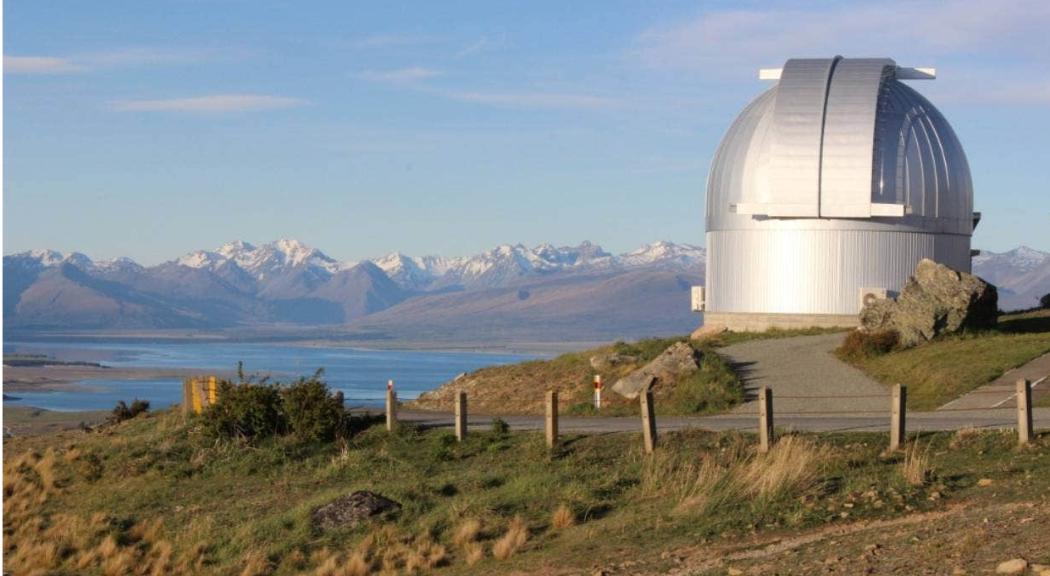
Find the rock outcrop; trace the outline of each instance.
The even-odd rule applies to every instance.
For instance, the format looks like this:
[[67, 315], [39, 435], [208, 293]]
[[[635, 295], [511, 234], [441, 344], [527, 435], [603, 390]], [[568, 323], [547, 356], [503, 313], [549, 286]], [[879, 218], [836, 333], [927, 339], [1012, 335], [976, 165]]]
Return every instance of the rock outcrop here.
[[698, 370], [700, 354], [686, 342], [676, 342], [649, 363], [616, 382], [612, 387], [613, 391], [629, 399], [634, 399], [641, 393], [651, 387], [675, 382], [679, 377], [688, 375]]
[[971, 274], [959, 272], [928, 259], [922, 259], [917, 266], [914, 275], [909, 278], [897, 299], [878, 299], [867, 302], [860, 313], [861, 328], [867, 331], [895, 330], [899, 335], [899, 345], [906, 348], [918, 345], [944, 334], [957, 333], [966, 330], [991, 328], [996, 325], [998, 300], [996, 287]]
[[384, 513], [400, 511], [402, 507], [400, 503], [368, 491], [357, 491], [348, 495], [340, 497], [327, 504], [315, 509], [311, 515], [311, 520], [314, 527], [320, 530], [328, 530], [345, 527], [353, 527], [373, 517]]

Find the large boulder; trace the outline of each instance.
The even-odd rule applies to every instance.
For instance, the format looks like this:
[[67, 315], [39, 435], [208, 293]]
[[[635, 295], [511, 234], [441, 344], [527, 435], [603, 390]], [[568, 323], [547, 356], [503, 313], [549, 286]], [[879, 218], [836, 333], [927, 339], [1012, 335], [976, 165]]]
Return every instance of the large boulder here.
[[997, 324], [998, 300], [996, 287], [973, 275], [957, 271], [928, 259], [922, 259], [896, 299], [876, 299], [866, 302], [860, 314], [861, 328], [867, 331], [895, 330], [899, 335], [899, 344], [903, 347], [916, 346], [939, 336], [968, 330], [992, 328]]
[[699, 363], [700, 353], [686, 342], [677, 342], [668, 348], [649, 363], [616, 382], [611, 389], [617, 393], [629, 399], [633, 399], [646, 390], [655, 386], [674, 383], [680, 377], [693, 373], [699, 369]]
[[314, 527], [322, 531], [345, 527], [352, 528], [375, 516], [386, 513], [395, 513], [402, 508], [401, 504], [375, 493], [367, 491], [358, 491], [338, 498], [314, 510], [310, 517]]

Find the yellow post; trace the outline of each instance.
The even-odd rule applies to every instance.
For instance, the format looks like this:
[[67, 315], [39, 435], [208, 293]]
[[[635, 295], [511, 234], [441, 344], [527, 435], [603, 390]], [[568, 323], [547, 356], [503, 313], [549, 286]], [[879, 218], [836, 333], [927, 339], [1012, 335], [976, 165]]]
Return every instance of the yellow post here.
[[214, 405], [217, 400], [217, 380], [215, 376], [210, 376], [208, 380], [208, 387], [209, 405]]
[[194, 412], [198, 414], [202, 413], [202, 396], [200, 388], [197, 378], [191, 378], [190, 383], [192, 398], [192, 404]]

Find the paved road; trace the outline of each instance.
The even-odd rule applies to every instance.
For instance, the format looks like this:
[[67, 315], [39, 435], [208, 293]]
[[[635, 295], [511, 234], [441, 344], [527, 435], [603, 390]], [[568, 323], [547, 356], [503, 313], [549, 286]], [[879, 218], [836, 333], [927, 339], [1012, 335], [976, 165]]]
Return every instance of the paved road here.
[[[970, 427], [985, 428], [1015, 428], [1016, 416], [1014, 409], [1003, 408], [982, 412], [911, 412], [906, 417], [909, 431], [955, 430]], [[884, 414], [862, 415], [802, 415], [776, 417], [775, 423], [778, 428], [820, 432], [833, 431], [889, 431], [888, 409]], [[657, 417], [658, 430], [665, 431], [692, 428], [712, 430], [757, 430], [757, 413], [751, 414], [729, 414], [701, 417], [684, 416], [670, 417]], [[607, 433], [641, 431], [640, 419], [635, 417], [560, 417], [558, 426], [562, 432], [583, 433]], [[428, 427], [453, 427], [452, 413], [404, 411], [399, 414], [400, 420]], [[544, 418], [540, 416], [501, 416], [514, 430], [543, 430]], [[1036, 429], [1050, 429], [1050, 408], [1036, 408], [1033, 415]], [[470, 415], [468, 423], [471, 429], [486, 429], [490, 427], [493, 415]]]
[[[843, 333], [823, 335], [750, 341], [721, 349], [742, 376], [748, 401], [725, 415], [657, 417], [658, 429], [664, 431], [691, 428], [715, 430], [757, 430], [757, 389], [765, 385], [773, 390], [775, 423], [778, 428], [812, 431], [889, 431], [890, 394], [887, 388], [834, 357], [831, 352], [841, 343]], [[911, 431], [954, 430], [964, 428], [1015, 428], [1017, 422], [1013, 403], [993, 407], [982, 406], [980, 411], [956, 411], [908, 412], [907, 427]], [[559, 418], [559, 429], [564, 432], [596, 434], [641, 431], [640, 420], [635, 417], [563, 417]], [[429, 427], [453, 427], [452, 413], [401, 411], [399, 419]], [[543, 430], [543, 416], [501, 416], [514, 430]], [[1050, 408], [1036, 408], [1033, 414], [1036, 429], [1050, 429]], [[468, 427], [480, 429], [490, 427], [493, 415], [470, 415]], [[1007, 373], [1004, 378], [1016, 380], [1018, 373]], [[1050, 364], [1050, 354], [1041, 358]], [[1031, 369], [1041, 370], [1041, 364]]]
[[747, 414], [757, 411], [754, 400], [760, 387], [765, 386], [772, 390], [776, 409], [782, 413], [815, 414], [834, 412], [864, 412], [882, 413], [888, 410], [890, 400], [889, 389], [836, 358], [832, 353], [845, 337], [843, 333], [821, 335], [750, 341], [726, 347], [720, 350], [732, 363], [743, 380], [748, 401], [734, 410], [733, 414]]
[[1033, 396], [1040, 396], [1050, 385], [1050, 352], [1016, 368], [1008, 371], [995, 380], [963, 396], [944, 405], [941, 409], [960, 409], [1016, 407], [1016, 383], [1018, 379], [1024, 378], [1033, 383]]

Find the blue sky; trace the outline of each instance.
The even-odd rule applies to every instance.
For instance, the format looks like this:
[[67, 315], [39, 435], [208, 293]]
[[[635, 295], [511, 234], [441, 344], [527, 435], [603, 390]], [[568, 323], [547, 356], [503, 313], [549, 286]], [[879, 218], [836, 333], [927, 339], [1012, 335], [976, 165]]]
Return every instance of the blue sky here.
[[640, 2], [266, 2], [254, 0], [111, 1], [107, 2], [10, 0], [4, 3], [4, 253], [42, 247], [82, 251], [98, 259], [125, 255], [150, 264], [235, 239], [257, 242], [294, 237], [348, 261], [398, 250], [411, 254], [470, 254], [505, 242], [574, 244], [587, 238], [619, 252], [659, 238], [703, 245], [704, 188], [709, 160], [735, 113], [764, 88], [755, 72], [796, 56], [890, 56], [902, 65], [938, 67], [937, 81], [912, 83], [944, 111], [967, 150], [976, 188], [976, 208], [985, 214], [973, 246], [999, 251], [1023, 244], [1050, 250], [1050, 146], [1050, 2], [953, 0], [942, 2]]

